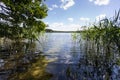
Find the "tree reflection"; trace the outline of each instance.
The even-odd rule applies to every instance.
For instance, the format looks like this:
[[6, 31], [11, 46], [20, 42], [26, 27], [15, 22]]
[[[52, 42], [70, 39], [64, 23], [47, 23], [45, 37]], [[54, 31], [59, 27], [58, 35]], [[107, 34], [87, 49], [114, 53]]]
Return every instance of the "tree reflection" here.
[[19, 79], [20, 80], [48, 80], [53, 76], [45, 71], [45, 70], [48, 63], [48, 62], [45, 58], [44, 56], [41, 56], [41, 52], [40, 51], [36, 51], [36, 43], [34, 42], [11, 42], [10, 44], [6, 44], [6, 46], [2, 46], [1, 44], [0, 55], [0, 76], [1, 80], [15, 80]]

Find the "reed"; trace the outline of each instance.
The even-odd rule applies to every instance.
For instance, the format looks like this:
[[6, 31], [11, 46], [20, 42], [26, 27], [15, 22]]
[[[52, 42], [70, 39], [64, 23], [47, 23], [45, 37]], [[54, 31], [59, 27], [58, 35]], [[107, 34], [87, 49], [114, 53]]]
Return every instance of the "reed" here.
[[120, 15], [120, 9], [111, 20], [111, 17], [110, 19], [106, 18], [102, 20], [100, 20], [98, 24], [93, 24], [93, 26], [81, 33], [82, 37], [86, 42], [85, 44], [86, 46], [86, 51], [88, 52], [92, 51], [93, 54], [93, 52], [98, 54], [99, 53], [103, 54], [105, 53], [107, 54], [120, 53], [120, 42], [119, 44], [120, 40], [120, 18], [119, 13]]

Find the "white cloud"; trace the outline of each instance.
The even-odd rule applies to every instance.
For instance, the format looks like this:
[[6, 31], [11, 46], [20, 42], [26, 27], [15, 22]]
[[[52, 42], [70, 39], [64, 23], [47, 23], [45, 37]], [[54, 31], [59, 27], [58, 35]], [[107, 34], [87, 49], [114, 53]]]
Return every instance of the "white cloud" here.
[[49, 24], [49, 22], [45, 22], [45, 24]]
[[68, 10], [67, 9], [75, 4], [74, 0], [61, 0], [62, 4], [61, 4], [60, 8], [63, 8], [64, 10]]
[[59, 22], [61, 23], [57, 22], [56, 23], [52, 23], [48, 25], [50, 26], [47, 28], [60, 31], [72, 31], [81, 30], [81, 26], [78, 24], [66, 24]]
[[58, 27], [63, 26], [63, 23], [59, 23], [55, 22], [57, 23], [52, 23], [51, 26], [54, 27]]
[[66, 0], [61, 0], [61, 2], [64, 2]]
[[56, 8], [58, 8], [58, 5], [54, 4], [52, 6], [48, 8], [50, 11], [51, 11]]
[[48, 9], [51, 11], [54, 9], [49, 7]]
[[90, 18], [81, 17], [80, 20], [83, 21], [90, 21]]
[[110, 1], [111, 0], [88, 0], [91, 2], [95, 2], [93, 3], [100, 6], [103, 5], [108, 5]]
[[69, 18], [67, 19], [71, 22], [73, 22], [74, 19], [73, 18]]
[[53, 3], [52, 8], [58, 8], [58, 7], [55, 3], [54, 5]]
[[91, 2], [94, 0], [89, 0]]
[[106, 16], [106, 14], [101, 14], [97, 16], [96, 17], [96, 21], [99, 21], [105, 18]]

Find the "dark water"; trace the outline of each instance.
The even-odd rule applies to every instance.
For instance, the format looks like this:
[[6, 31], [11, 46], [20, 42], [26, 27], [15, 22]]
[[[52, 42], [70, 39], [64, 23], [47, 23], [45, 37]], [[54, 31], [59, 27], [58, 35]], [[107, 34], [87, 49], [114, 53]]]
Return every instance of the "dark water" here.
[[[40, 37], [40, 43], [36, 42], [37, 43], [29, 43], [31, 44], [25, 43], [20, 44], [22, 43], [11, 44], [14, 45], [14, 48], [8, 44], [7, 43], [7, 48], [9, 45], [9, 48], [11, 47], [12, 49], [4, 49], [4, 47], [1, 48], [0, 57], [0, 80], [120, 80], [120, 59], [119, 54], [100, 54], [92, 53], [92, 49], [90, 52], [86, 52], [86, 43], [84, 40], [78, 41], [79, 40], [73, 38], [71, 33], [46, 33], [44, 37]], [[10, 51], [5, 51], [7, 50], [12, 50]]]

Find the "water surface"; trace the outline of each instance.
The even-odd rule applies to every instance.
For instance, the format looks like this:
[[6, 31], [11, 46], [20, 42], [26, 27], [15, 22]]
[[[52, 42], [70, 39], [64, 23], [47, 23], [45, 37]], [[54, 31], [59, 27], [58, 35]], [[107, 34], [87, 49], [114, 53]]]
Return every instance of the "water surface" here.
[[[104, 54], [94, 53], [91, 48], [91, 50], [89, 51], [87, 51], [87, 46], [86, 44], [87, 42], [81, 39], [81, 40], [74, 39], [72, 35], [72, 33], [46, 33], [45, 35], [39, 38], [40, 42], [32, 43], [22, 43], [10, 44], [6, 44], [7, 45], [8, 48], [7, 49], [3, 49], [7, 47], [3, 46], [1, 47], [0, 56], [0, 80], [17, 80], [15, 79], [24, 80], [119, 80], [120, 78], [120, 59], [119, 54]], [[0, 45], [4, 45], [6, 43], [2, 44]]]
[[55, 60], [47, 65], [46, 71], [54, 75], [53, 76], [50, 80], [119, 80], [120, 78], [120, 73], [119, 75], [120, 67], [118, 64], [120, 59], [119, 60], [119, 55], [117, 54], [114, 55], [100, 54], [86, 52], [86, 48], [85, 41], [81, 39], [81, 42], [77, 41], [77, 39], [73, 39], [72, 34], [70, 33], [49, 33], [45, 36], [47, 36], [46, 45], [42, 48], [44, 48], [44, 55], [45, 55], [47, 59]]

